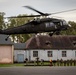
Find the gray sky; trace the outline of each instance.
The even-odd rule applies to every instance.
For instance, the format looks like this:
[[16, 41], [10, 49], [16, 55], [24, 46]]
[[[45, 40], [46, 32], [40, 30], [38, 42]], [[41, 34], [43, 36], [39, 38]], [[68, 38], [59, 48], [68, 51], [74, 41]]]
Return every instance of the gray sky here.
[[[40, 11], [44, 12], [45, 13], [52, 13], [60, 11], [72, 9], [76, 9], [76, 0], [0, 0], [0, 12], [4, 12], [7, 14], [4, 16], [13, 16], [21, 14], [25, 14], [25, 13], [29, 14], [33, 13], [31, 14], [39, 14], [35, 12], [26, 8], [21, 7], [24, 6], [28, 5], [33, 7], [39, 10]], [[76, 21], [76, 11], [73, 11], [69, 12], [61, 14], [51, 15], [53, 16], [57, 16], [62, 18], [68, 21], [68, 20], [75, 21]]]

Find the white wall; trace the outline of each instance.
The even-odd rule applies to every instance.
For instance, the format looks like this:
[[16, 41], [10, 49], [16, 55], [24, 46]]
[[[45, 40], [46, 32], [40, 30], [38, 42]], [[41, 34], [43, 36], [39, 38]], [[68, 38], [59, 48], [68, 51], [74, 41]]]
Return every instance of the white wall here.
[[17, 61], [17, 55], [19, 54], [23, 54], [24, 56], [24, 61], [27, 56], [26, 51], [24, 50], [15, 50], [14, 53], [14, 61]]
[[[72, 59], [76, 59], [75, 54], [75, 50], [59, 50], [58, 53], [58, 59], [62, 59], [65, 60], [70, 59], [68, 60]], [[62, 51], [67, 51], [67, 56], [66, 57], [62, 57]]]
[[[57, 60], [57, 56], [58, 50], [30, 50], [31, 56], [31, 60], [35, 60], [36, 58], [37, 57], [33, 57], [33, 51], [38, 51], [38, 56], [40, 60], [43, 59], [46, 61], [49, 61], [50, 59]], [[49, 51], [53, 51], [53, 57], [48, 57], [47, 52]]]
[[76, 61], [76, 57], [75, 52], [76, 50], [74, 50], [73, 51], [73, 59], [75, 59]]
[[[38, 51], [38, 56], [40, 60], [43, 59], [46, 61], [49, 61], [50, 59], [55, 60], [60, 59], [58, 60], [62, 59], [65, 60], [70, 59], [68, 60], [72, 59], [76, 59], [75, 54], [75, 52], [76, 50], [49, 50], [51, 49], [45, 50], [41, 49], [37, 50], [39, 49], [36, 49], [32, 50], [15, 50], [14, 53], [14, 59], [16, 62], [17, 58], [17, 54], [24, 54], [24, 61], [26, 57], [27, 58], [31, 61], [36, 60], [36, 57], [33, 57], [33, 51]], [[53, 51], [53, 57], [48, 57], [47, 52], [49, 51]], [[62, 57], [62, 51], [67, 51], [67, 57]]]
[[[75, 54], [75, 52], [76, 50], [39, 50], [35, 49], [37, 50], [30, 50], [28, 53], [28, 58], [29, 56], [29, 52], [31, 57], [30, 56], [30, 60], [35, 60], [36, 58], [37, 57], [33, 57], [33, 51], [38, 51], [38, 56], [40, 60], [43, 59], [47, 61], [51, 60], [49, 59], [55, 60], [60, 59], [58, 60], [62, 59], [65, 60], [70, 59], [68, 60], [72, 59], [76, 59]], [[47, 55], [47, 51], [53, 51], [53, 57], [48, 57]], [[66, 54], [67, 52], [67, 56], [66, 57], [62, 57], [62, 51], [67, 51]]]

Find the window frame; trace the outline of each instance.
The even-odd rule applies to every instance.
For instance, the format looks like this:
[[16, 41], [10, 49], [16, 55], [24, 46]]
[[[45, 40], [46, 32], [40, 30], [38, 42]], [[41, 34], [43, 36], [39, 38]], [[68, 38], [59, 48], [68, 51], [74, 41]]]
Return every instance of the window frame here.
[[67, 51], [62, 51], [62, 57], [67, 57]]
[[75, 58], [76, 56], [76, 50], [75, 52]]
[[49, 57], [53, 57], [53, 51], [47, 51], [47, 56]]
[[33, 51], [33, 57], [38, 57], [38, 51]]

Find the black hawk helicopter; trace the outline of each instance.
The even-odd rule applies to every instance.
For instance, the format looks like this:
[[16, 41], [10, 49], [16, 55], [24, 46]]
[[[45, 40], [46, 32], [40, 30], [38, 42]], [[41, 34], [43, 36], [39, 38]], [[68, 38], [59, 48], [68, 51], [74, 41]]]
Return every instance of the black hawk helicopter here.
[[6, 29], [2, 30], [0, 30], [0, 34], [4, 34], [8, 35], [15, 34], [25, 34], [38, 33], [46, 32], [50, 32], [51, 37], [54, 33], [59, 34], [61, 30], [65, 30], [69, 28], [70, 27], [72, 26], [68, 24], [65, 20], [54, 18], [48, 18], [47, 16], [54, 14], [62, 13], [65, 12], [72, 11], [76, 10], [76, 9], [69, 10], [60, 12], [53, 13], [51, 14], [47, 13], [43, 13], [37, 10], [32, 7], [28, 6], [23, 6], [34, 11], [40, 14], [41, 15], [31, 15], [27, 16], [13, 17], [6, 17], [9, 18], [17, 18], [30, 17], [36, 17], [45, 16], [45, 18], [38, 18], [31, 21], [27, 23], [20, 26]]

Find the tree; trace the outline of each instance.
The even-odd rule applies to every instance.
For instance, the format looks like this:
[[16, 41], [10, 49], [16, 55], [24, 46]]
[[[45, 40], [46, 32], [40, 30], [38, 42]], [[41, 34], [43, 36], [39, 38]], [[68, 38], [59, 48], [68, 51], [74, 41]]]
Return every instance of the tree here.
[[5, 14], [4, 12], [0, 12], [0, 29], [3, 29], [5, 27], [4, 18], [3, 18]]
[[[34, 18], [30, 18], [26, 17], [27, 18], [13, 18], [9, 19], [9, 24], [8, 28], [16, 27], [27, 23], [28, 21], [33, 19]], [[28, 39], [29, 39], [31, 35], [29, 34], [16, 34], [18, 35], [13, 35], [11, 36], [14, 43], [15, 41], [18, 42], [24, 42]], [[16, 17], [22, 16], [24, 15], [19, 15]]]
[[63, 35], [76, 35], [76, 22], [72, 21], [67, 22], [72, 26], [67, 30], [63, 31], [61, 31], [62, 36]]

